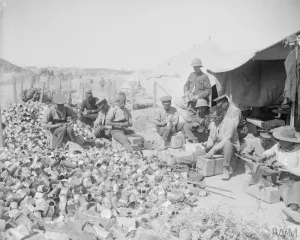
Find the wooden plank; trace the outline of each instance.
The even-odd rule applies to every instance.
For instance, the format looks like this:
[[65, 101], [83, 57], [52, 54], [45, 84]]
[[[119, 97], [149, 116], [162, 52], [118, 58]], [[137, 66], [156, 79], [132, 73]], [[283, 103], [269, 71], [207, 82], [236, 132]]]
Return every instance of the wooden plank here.
[[21, 77], [21, 81], [20, 92], [22, 93], [24, 89], [24, 83], [23, 74]]
[[3, 148], [4, 147], [3, 138], [3, 134], [2, 123], [2, 119], [1, 106], [0, 107], [0, 148]]
[[134, 88], [132, 84], [131, 86], [131, 113], [133, 111], [134, 107]]
[[153, 85], [153, 106], [155, 109], [157, 105], [156, 104], [157, 93], [156, 84], [157, 84], [154, 80]]
[[42, 82], [41, 93], [40, 98], [40, 102], [41, 104], [43, 100], [44, 90], [45, 86], [45, 82]]
[[107, 82], [108, 86], [107, 85], [107, 90], [108, 102], [110, 106], [111, 104], [111, 97], [112, 93], [111, 95], [112, 91], [112, 84], [111, 80], [108, 80]]
[[70, 106], [72, 103], [72, 93], [71, 95], [72, 87], [72, 80], [73, 79], [69, 78], [69, 85], [68, 83], [69, 87], [69, 90], [68, 103]]
[[16, 77], [14, 77], [13, 80], [13, 90], [14, 102], [17, 103], [17, 92], [16, 81]]

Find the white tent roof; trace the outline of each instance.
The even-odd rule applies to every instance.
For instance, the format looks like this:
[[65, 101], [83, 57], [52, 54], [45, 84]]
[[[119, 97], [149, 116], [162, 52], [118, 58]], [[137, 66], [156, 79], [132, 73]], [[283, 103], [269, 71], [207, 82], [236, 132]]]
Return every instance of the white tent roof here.
[[[180, 99], [183, 95], [183, 88], [186, 81], [190, 73], [193, 72], [193, 68], [190, 65], [191, 61], [196, 57], [201, 59], [203, 64], [203, 71], [206, 72], [206, 69], [214, 66], [214, 63], [221, 59], [225, 56], [225, 53], [219, 48], [209, 39], [205, 41], [201, 44], [192, 48], [185, 52], [174, 57], [160, 65], [154, 72], [151, 78], [146, 81], [141, 81], [141, 85], [145, 88], [149, 95], [153, 95], [153, 82], [155, 81], [166, 90], [168, 94], [172, 96], [175, 99]], [[157, 99], [167, 94], [159, 88], [157, 90]], [[214, 76], [208, 74], [212, 87], [216, 82]]]

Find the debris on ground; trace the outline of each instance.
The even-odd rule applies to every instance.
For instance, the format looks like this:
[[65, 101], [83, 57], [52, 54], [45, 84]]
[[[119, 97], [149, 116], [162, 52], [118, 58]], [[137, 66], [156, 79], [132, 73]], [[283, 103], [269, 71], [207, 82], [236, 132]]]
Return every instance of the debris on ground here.
[[[47, 146], [47, 131], [43, 130], [40, 125], [41, 116], [47, 108], [46, 104], [30, 101], [25, 103], [7, 105], [3, 112], [7, 126], [6, 130], [7, 136], [5, 141], [6, 147], [0, 151], [0, 230], [4, 239], [80, 239], [84, 238], [91, 239], [201, 239], [273, 239], [270, 231], [250, 223], [243, 223], [242, 219], [234, 218], [234, 215], [224, 216], [216, 212], [210, 212], [204, 209], [200, 211], [197, 202], [199, 198], [207, 196], [207, 191], [201, 186], [189, 182], [189, 167], [176, 168], [162, 163], [162, 159], [156, 154], [144, 158], [139, 154], [133, 154], [112, 149], [109, 141], [102, 139], [97, 142], [93, 141], [90, 134], [91, 130], [84, 125], [74, 125], [75, 132], [91, 142], [91, 148], [87, 150], [74, 150], [70, 144], [69, 149], [49, 150]], [[193, 181], [198, 181], [205, 184], [204, 180], [193, 171]], [[67, 230], [70, 226], [74, 226], [72, 236]]]

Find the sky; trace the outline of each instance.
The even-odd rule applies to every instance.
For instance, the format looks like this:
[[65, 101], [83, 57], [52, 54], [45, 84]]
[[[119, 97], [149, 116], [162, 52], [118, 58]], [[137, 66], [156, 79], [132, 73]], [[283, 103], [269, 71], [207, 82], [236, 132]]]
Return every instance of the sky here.
[[1, 0], [8, 4], [3, 10], [2, 23], [2, 38], [0, 38], [0, 57], [20, 66], [33, 66], [44, 67], [48, 66], [67, 67], [130, 69], [152, 69], [171, 57], [199, 44], [210, 37], [223, 51], [228, 52], [243, 49], [263, 48], [300, 29], [300, 0], [294, 0], [135, 0]]

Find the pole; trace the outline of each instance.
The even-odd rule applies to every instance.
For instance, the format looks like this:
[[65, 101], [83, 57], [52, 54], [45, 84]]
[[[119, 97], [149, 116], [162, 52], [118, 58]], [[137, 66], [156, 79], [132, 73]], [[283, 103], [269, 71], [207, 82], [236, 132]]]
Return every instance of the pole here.
[[69, 89], [68, 104], [71, 105], [72, 103], [72, 98], [71, 100], [72, 95], [71, 97], [72, 93], [71, 95], [72, 87], [72, 82], [71, 84], [72, 80], [70, 76], [69, 81]]
[[112, 81], [112, 99], [115, 100], [116, 94], [116, 81], [114, 78]]
[[156, 85], [156, 81], [154, 81], [153, 84], [153, 107], [156, 108], [156, 104], [157, 92]]
[[50, 75], [48, 73], [47, 82], [47, 89], [50, 90]]
[[14, 102], [17, 103], [17, 94], [16, 81], [16, 77], [14, 77], [13, 80], [13, 88]]
[[59, 92], [61, 95], [61, 86], [62, 88], [61, 83], [62, 79], [61, 78], [63, 77], [59, 76]]
[[42, 82], [41, 92], [40, 99], [40, 103], [44, 102], [43, 101], [44, 90], [45, 86], [45, 82]]
[[134, 107], [134, 87], [135, 86], [131, 85], [131, 113], [133, 111]]
[[294, 127], [295, 117], [295, 102], [296, 101], [292, 102], [291, 114], [290, 121], [290, 126], [293, 127]]
[[84, 92], [85, 88], [84, 84], [82, 84], [82, 102], [84, 99]]
[[108, 97], [108, 102], [110, 106], [111, 104], [111, 96], [112, 84], [110, 80], [108, 80], [108, 87], [107, 91]]
[[0, 106], [0, 148], [3, 148], [4, 144], [3, 143], [3, 136], [2, 121], [2, 117], [1, 108], [1, 104]]
[[21, 95], [23, 93], [24, 87], [23, 85], [24, 83], [23, 75], [21, 75], [21, 85], [20, 89]]

